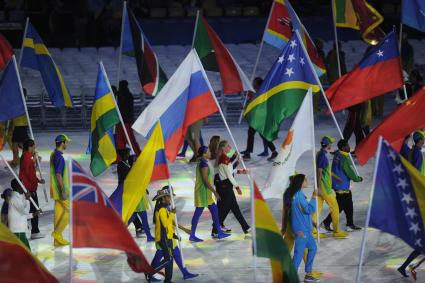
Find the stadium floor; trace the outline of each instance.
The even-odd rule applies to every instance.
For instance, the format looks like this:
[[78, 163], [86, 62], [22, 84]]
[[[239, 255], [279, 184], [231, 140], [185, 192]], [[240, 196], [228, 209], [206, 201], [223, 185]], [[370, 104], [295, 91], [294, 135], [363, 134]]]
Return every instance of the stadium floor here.
[[[271, 273], [268, 260], [256, 258], [256, 276], [253, 269], [254, 264], [251, 248], [252, 240], [250, 236], [246, 237], [231, 213], [226, 221], [226, 225], [234, 230], [230, 238], [220, 241], [212, 240], [209, 234], [211, 222], [209, 212], [205, 211], [198, 226], [198, 237], [205, 239], [203, 243], [193, 244], [188, 241], [188, 235], [181, 231], [183, 252], [186, 264], [191, 272], [199, 273], [200, 277], [190, 280], [194, 282], [272, 282]], [[113, 250], [91, 249], [74, 249], [72, 265], [74, 282], [145, 282], [144, 275], [135, 273], [128, 267], [124, 253]], [[369, 228], [362, 282], [408, 282], [412, 280], [401, 278], [396, 269], [411, 252], [411, 248], [396, 238]], [[319, 248], [314, 264], [314, 269], [324, 273], [321, 282], [354, 282], [363, 232], [351, 232], [348, 239], [339, 239], [327, 238], [320, 241]], [[39, 191], [39, 200], [45, 215], [40, 219], [40, 230], [48, 236], [42, 239], [29, 241], [33, 252], [61, 282], [69, 282], [69, 247], [54, 249], [51, 234], [53, 227], [53, 201], [45, 202], [40, 184]], [[189, 227], [194, 209], [193, 201], [194, 175], [195, 165], [180, 160], [170, 165], [171, 183], [175, 188], [179, 224]], [[365, 181], [353, 184], [354, 212], [355, 224], [364, 226], [374, 165], [374, 158], [365, 167], [357, 167]], [[89, 165], [89, 156], [85, 154], [88, 138], [88, 132], [68, 132], [72, 140], [65, 155], [79, 161], [86, 170]], [[264, 184], [271, 166], [267, 159], [255, 156], [263, 150], [261, 140], [257, 137], [252, 160], [247, 163], [260, 187]], [[48, 166], [49, 155], [54, 146], [54, 137], [59, 133], [36, 133], [36, 143], [42, 158], [42, 167], [47, 189], [49, 170]], [[318, 146], [320, 137], [326, 133], [338, 137], [337, 132], [330, 119], [322, 115], [316, 121], [316, 146]], [[236, 178], [242, 185], [244, 195], [238, 198], [242, 212], [247, 219], [251, 219], [248, 181], [246, 176], [242, 175]], [[118, 182], [114, 167], [96, 179], [107, 195], [111, 194]], [[313, 183], [311, 151], [301, 157], [297, 166], [300, 172], [307, 174], [311, 184]], [[245, 148], [247, 127], [237, 127], [232, 130], [241, 151]], [[150, 261], [155, 251], [155, 244], [146, 242], [145, 238], [135, 240]], [[203, 135], [205, 140], [216, 134], [228, 139], [227, 133], [223, 127], [203, 129]], [[273, 199], [268, 201], [278, 223], [280, 223], [282, 199]], [[11, 175], [2, 164], [0, 171], [0, 183], [4, 188], [10, 181]], [[183, 282], [182, 275], [175, 264], [173, 282]], [[165, 182], [152, 184], [151, 197]], [[418, 283], [425, 278], [424, 267], [418, 273]], [[345, 216], [341, 215], [341, 225], [345, 229]], [[282, 131], [276, 146], [287, 133]], [[325, 204], [322, 219], [327, 215], [328, 210]], [[300, 279], [304, 275], [302, 262], [300, 269]], [[12, 154], [7, 150], [3, 153], [10, 159]], [[135, 236], [134, 226], [130, 225], [130, 232]], [[312, 187], [305, 193], [310, 198]], [[143, 138], [138, 136], [140, 143], [144, 143]], [[188, 159], [192, 156], [188, 151]], [[151, 222], [151, 232], [154, 227]], [[68, 235], [68, 228], [64, 234]]]

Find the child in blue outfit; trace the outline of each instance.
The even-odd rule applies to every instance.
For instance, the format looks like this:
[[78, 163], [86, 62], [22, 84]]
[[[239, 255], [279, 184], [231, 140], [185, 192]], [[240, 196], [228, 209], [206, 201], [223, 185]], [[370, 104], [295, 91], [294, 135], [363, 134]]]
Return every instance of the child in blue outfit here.
[[311, 216], [316, 210], [316, 200], [314, 194], [309, 202], [301, 190], [309, 185], [304, 174], [298, 174], [293, 177], [287, 190], [291, 200], [290, 209], [291, 228], [295, 236], [295, 244], [293, 260], [294, 265], [297, 271], [304, 255], [305, 248], [308, 250], [305, 268], [306, 275], [304, 281], [307, 282], [319, 282], [319, 279], [312, 276], [313, 264], [317, 249], [315, 241], [312, 235], [312, 220]]

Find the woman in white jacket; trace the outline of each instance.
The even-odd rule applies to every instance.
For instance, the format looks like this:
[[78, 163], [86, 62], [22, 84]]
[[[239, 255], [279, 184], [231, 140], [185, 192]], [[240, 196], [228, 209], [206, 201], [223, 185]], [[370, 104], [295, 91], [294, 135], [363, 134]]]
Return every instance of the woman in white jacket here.
[[[9, 201], [8, 218], [8, 226], [12, 233], [14, 233], [30, 250], [30, 246], [26, 236], [26, 232], [28, 227], [27, 220], [31, 214], [29, 212], [30, 208], [30, 204], [28, 200], [31, 194], [24, 194], [23, 190], [17, 180], [13, 179], [11, 182], [11, 186], [13, 190], [11, 197]], [[38, 211], [32, 214], [35, 215], [39, 215]]]
[[[250, 232], [250, 227], [247, 223], [241, 212], [233, 189], [236, 189], [237, 193], [241, 196], [242, 192], [233, 175], [233, 164], [231, 159], [226, 155], [231, 151], [231, 147], [227, 141], [223, 140], [219, 142], [217, 153], [217, 157], [216, 164], [218, 167], [218, 179], [216, 179], [216, 188], [220, 198], [217, 205], [218, 207], [220, 224], [224, 227], [224, 221], [231, 210], [240, 224], [244, 233], [246, 234]], [[213, 234], [217, 233], [213, 227]]]

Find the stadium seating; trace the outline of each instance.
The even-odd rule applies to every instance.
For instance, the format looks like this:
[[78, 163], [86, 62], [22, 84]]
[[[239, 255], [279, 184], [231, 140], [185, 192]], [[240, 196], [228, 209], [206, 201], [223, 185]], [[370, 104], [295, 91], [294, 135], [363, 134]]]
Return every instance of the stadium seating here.
[[[137, 116], [153, 98], [144, 96], [139, 82], [136, 65], [133, 58], [123, 56], [121, 60], [121, 72], [118, 79], [118, 49], [111, 47], [104, 47], [98, 48], [87, 47], [83, 48], [67, 48], [63, 49], [51, 48], [49, 50], [60, 70], [67, 86], [74, 98], [74, 109], [59, 110], [52, 106], [46, 93], [40, 76], [38, 72], [25, 68], [20, 69], [23, 86], [28, 90], [28, 104], [34, 128], [55, 129], [62, 127], [73, 128], [89, 127], [90, 113], [93, 100], [98, 69], [97, 62], [102, 61], [112, 85], [117, 85], [119, 79], [125, 79], [129, 81], [129, 86], [135, 98], [135, 111]], [[242, 94], [237, 94], [230, 96], [224, 96], [220, 93], [222, 88], [219, 73], [207, 72], [208, 77], [220, 103], [230, 123], [236, 123], [240, 113], [244, 98]], [[154, 46], [159, 61], [167, 76], [171, 76], [190, 50], [191, 46], [172, 45], [162, 46]], [[249, 44], [227, 44], [226, 46], [247, 76], [251, 77], [259, 45]], [[342, 45], [346, 55], [347, 70], [351, 70], [364, 54], [367, 45], [361, 41], [347, 41]], [[262, 53], [256, 71], [256, 76], [265, 77], [269, 69], [279, 54], [279, 50], [264, 43]], [[424, 45], [424, 41], [412, 40], [410, 42], [415, 50], [415, 62], [419, 65], [425, 65], [425, 49], [419, 47]], [[331, 49], [333, 42], [325, 42], [324, 47], [326, 53]], [[210, 124], [221, 121], [220, 117], [216, 116], [210, 119]], [[15, 50], [15, 54], [19, 54], [20, 50]]]

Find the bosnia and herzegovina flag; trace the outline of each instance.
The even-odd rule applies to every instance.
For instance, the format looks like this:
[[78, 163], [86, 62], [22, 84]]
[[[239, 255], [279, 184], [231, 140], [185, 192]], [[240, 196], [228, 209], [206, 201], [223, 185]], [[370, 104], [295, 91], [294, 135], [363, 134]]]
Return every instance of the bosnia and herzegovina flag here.
[[43, 82], [48, 94], [53, 105], [57, 107], [72, 107], [73, 103], [71, 94], [67, 88], [60, 72], [43, 41], [31, 23], [28, 21], [26, 34], [24, 36], [24, 40], [22, 48], [22, 57], [21, 66], [30, 68], [40, 72], [43, 80]]
[[269, 258], [271, 263], [273, 280], [274, 283], [288, 282], [293, 283], [299, 282], [298, 274], [293, 264], [290, 253], [273, 216], [270, 209], [267, 204], [255, 182], [254, 183], [254, 195], [255, 227], [256, 255], [258, 257]]
[[380, 95], [384, 94], [402, 87], [404, 83], [398, 47], [398, 43], [395, 32], [393, 31], [382, 40], [380, 44], [372, 48], [352, 71], [344, 75], [331, 85], [326, 91], [326, 95], [328, 98], [333, 111], [335, 112], [368, 100]]
[[114, 142], [113, 131], [114, 126], [120, 123], [119, 115], [116, 106], [115, 100], [105, 70], [101, 61], [99, 65], [94, 101], [91, 116], [91, 132], [89, 148], [91, 155], [90, 169], [94, 177], [97, 176], [106, 170], [112, 163], [116, 161], [117, 156]]
[[115, 208], [121, 216], [124, 223], [128, 223], [141, 199], [146, 193], [146, 191], [150, 182], [169, 178], [168, 168], [165, 157], [163, 136], [160, 122], [158, 121], [143, 150], [132, 167], [123, 184], [118, 186], [109, 199], [113, 204]]
[[320, 89], [316, 81], [313, 71], [308, 62], [307, 54], [304, 53], [301, 43], [298, 38], [295, 32], [288, 44], [287, 44], [267, 75], [264, 81], [247, 107], [244, 114], [250, 126], [256, 130], [267, 139], [271, 141], [277, 138], [281, 122], [299, 109], [308, 89], [311, 88], [313, 92], [318, 92]]
[[156, 55], [143, 32], [131, 10], [127, 9], [126, 1], [124, 1], [123, 18], [123, 29], [121, 39], [122, 54], [128, 56], [135, 57], [139, 79], [143, 89], [146, 94], [154, 96], [160, 91], [167, 81], [167, 77], [160, 65]]
[[359, 30], [364, 40], [371, 44], [375, 44], [381, 40], [386, 34], [378, 27], [384, 20], [383, 16], [365, 0], [333, 0], [335, 25], [338, 27], [344, 27]]
[[7, 228], [4, 224], [0, 223], [0, 261], [2, 264], [1, 268], [2, 272], [0, 281], [5, 282], [24, 282], [47, 283], [59, 282], [46, 268], [36, 257], [32, 255], [30, 250]]
[[221, 40], [205, 19], [200, 15], [198, 15], [195, 28], [195, 32], [193, 42], [193, 47], [196, 51], [200, 59], [205, 70], [210, 71], [219, 72], [223, 88], [223, 94], [233, 94], [245, 91], [253, 91], [251, 84], [242, 70], [225, 46]]
[[376, 177], [371, 207], [369, 225], [370, 226], [393, 235], [401, 239], [407, 244], [413, 248], [425, 252], [425, 177], [412, 165], [407, 160], [402, 157], [390, 146], [388, 142], [382, 139], [380, 149], [378, 153]]
[[280, 49], [284, 48], [289, 40], [292, 36], [292, 28], [299, 31], [311, 60], [315, 66], [315, 70], [319, 76], [323, 75], [326, 71], [326, 67], [322, 57], [320, 57], [317, 51], [314, 43], [308, 33], [292, 6], [288, 0], [275, 0], [272, 6], [264, 35], [264, 41], [273, 46]]

